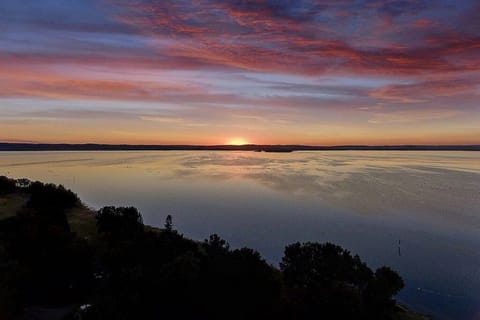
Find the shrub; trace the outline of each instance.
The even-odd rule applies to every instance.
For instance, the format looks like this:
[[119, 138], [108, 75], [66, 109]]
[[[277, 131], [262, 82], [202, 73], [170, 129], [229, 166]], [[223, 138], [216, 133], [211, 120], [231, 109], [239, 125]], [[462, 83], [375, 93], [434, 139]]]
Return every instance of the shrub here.
[[108, 206], [99, 210], [96, 215], [97, 225], [97, 229], [99, 233], [106, 233], [116, 237], [130, 237], [143, 232], [144, 226], [142, 217], [136, 208], [132, 207], [118, 207]]
[[13, 193], [16, 191], [16, 187], [15, 180], [10, 179], [4, 176], [0, 176], [0, 195], [8, 194]]

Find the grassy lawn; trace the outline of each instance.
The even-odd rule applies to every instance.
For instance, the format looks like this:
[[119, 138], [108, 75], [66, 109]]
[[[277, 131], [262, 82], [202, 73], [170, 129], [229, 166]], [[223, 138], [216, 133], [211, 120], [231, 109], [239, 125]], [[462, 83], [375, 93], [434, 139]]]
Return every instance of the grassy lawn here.
[[[67, 211], [66, 214], [70, 227], [71, 231], [76, 233], [81, 237], [90, 239], [96, 236], [96, 228], [95, 211], [82, 205], [79, 205]], [[25, 205], [29, 198], [29, 196], [25, 194], [11, 194], [0, 197], [0, 220], [10, 217], [15, 215], [20, 208]], [[145, 229], [151, 231], [157, 231], [160, 229], [153, 227], [145, 226]]]
[[[96, 227], [95, 211], [82, 205], [79, 205], [67, 211], [66, 214], [71, 231], [76, 233], [79, 237], [88, 238], [86, 239], [94, 240], [97, 234]], [[145, 225], [145, 231], [160, 232], [161, 229], [151, 226]]]
[[66, 214], [71, 231], [76, 233], [80, 237], [91, 239], [96, 236], [96, 227], [95, 212], [92, 210], [82, 205], [79, 205], [67, 211]]
[[[65, 212], [72, 232], [76, 233], [81, 237], [92, 237], [96, 235], [96, 224], [94, 211], [82, 205], [79, 205]], [[20, 208], [21, 208], [26, 204], [29, 198], [27, 194], [18, 193], [16, 194], [12, 194], [0, 196], [0, 220], [14, 216]]]
[[10, 217], [15, 215], [20, 208], [25, 205], [28, 200], [28, 195], [22, 194], [9, 194], [11, 195], [0, 196], [0, 220], [3, 219]]

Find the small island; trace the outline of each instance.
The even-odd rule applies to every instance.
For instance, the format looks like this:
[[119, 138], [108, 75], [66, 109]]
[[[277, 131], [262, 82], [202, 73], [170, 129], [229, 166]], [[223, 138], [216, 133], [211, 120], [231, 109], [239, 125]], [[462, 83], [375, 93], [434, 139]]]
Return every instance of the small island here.
[[176, 230], [171, 216], [167, 215], [163, 229], [145, 225], [138, 210], [133, 207], [107, 207], [94, 211], [85, 206], [76, 194], [62, 186], [0, 177], [0, 319], [257, 319], [392, 319], [396, 320], [427, 319], [397, 304], [393, 297], [405, 286], [401, 276], [387, 266], [372, 270], [359, 257], [332, 243], [295, 243], [287, 245], [279, 268], [267, 263], [258, 252], [249, 248], [231, 248], [227, 242], [215, 233], [203, 242], [189, 239]]

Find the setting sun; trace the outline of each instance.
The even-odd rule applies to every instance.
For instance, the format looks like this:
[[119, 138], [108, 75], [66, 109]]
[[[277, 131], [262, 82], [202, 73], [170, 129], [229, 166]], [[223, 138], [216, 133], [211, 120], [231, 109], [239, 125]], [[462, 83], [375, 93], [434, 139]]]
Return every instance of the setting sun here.
[[229, 140], [228, 140], [226, 144], [229, 145], [245, 145], [250, 143], [245, 139], [241, 138], [233, 138]]

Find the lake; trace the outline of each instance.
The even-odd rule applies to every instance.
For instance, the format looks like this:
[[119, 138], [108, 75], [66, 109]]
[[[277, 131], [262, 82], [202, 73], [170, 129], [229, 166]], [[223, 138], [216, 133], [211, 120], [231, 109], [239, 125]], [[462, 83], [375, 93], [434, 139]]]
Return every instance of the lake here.
[[285, 245], [297, 241], [334, 242], [361, 256], [372, 269], [385, 264], [399, 271], [407, 284], [398, 297], [399, 301], [418, 311], [434, 315], [435, 319], [480, 319], [480, 152], [388, 151], [322, 151], [283, 153], [203, 151], [99, 152], [0, 152], [0, 175], [62, 184], [76, 192], [89, 207], [98, 208], [107, 205], [127, 205], [139, 208], [146, 224], [162, 226], [167, 215], [172, 214], [175, 228], [187, 236], [201, 240], [216, 232], [234, 247], [248, 246], [258, 250], [270, 262], [278, 266]]

